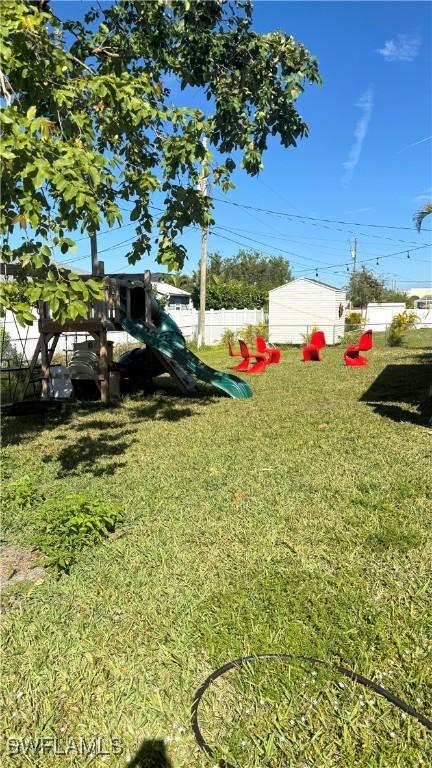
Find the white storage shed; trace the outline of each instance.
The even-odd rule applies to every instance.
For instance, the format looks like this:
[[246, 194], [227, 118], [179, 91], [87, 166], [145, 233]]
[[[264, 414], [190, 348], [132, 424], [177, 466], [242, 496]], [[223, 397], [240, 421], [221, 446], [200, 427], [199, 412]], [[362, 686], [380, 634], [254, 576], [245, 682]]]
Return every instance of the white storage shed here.
[[325, 334], [327, 344], [332, 345], [338, 342], [344, 333], [346, 302], [346, 294], [345, 289], [340, 289], [310, 278], [300, 277], [269, 291], [269, 341], [273, 343], [284, 343], [301, 344], [305, 341], [304, 335], [309, 334], [314, 327], [322, 330]]

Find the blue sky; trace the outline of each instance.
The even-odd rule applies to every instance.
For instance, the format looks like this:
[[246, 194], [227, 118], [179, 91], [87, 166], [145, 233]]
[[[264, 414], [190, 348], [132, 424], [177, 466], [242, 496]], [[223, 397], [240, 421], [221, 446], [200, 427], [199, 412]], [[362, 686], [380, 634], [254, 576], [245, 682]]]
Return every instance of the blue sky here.
[[[209, 238], [209, 248], [229, 257], [241, 247], [255, 247], [267, 253], [287, 255], [296, 276], [309, 275], [334, 284], [343, 285], [347, 278], [346, 262], [350, 260], [349, 241], [357, 237], [359, 263], [371, 258], [367, 266], [401, 288], [432, 284], [431, 248], [415, 249], [432, 241], [432, 220], [425, 219], [425, 232], [418, 236], [412, 225], [412, 212], [432, 196], [431, 150], [432, 146], [431, 101], [431, 5], [424, 2], [275, 2], [262, 0], [255, 3], [254, 28], [262, 33], [280, 28], [304, 44], [318, 59], [324, 85], [308, 87], [298, 101], [298, 109], [310, 126], [310, 135], [295, 148], [283, 149], [276, 138], [271, 140], [264, 158], [264, 171], [255, 179], [238, 170], [233, 177], [237, 187], [226, 195], [215, 189], [214, 195], [227, 201], [215, 204], [216, 227]], [[125, 258], [128, 244], [102, 254], [107, 271], [132, 271]], [[53, 9], [62, 18], [80, 18], [93, 3], [53, 1]], [[200, 246], [199, 233], [192, 229], [183, 237], [189, 256], [184, 272], [197, 268]], [[111, 248], [132, 235], [132, 227], [99, 236], [99, 249]], [[187, 102], [173, 84], [172, 100], [208, 109], [199, 92], [193, 92]], [[232, 202], [312, 219], [289, 218], [234, 206]], [[77, 257], [90, 251], [85, 241], [78, 243]], [[159, 269], [152, 258], [141, 261], [143, 268]], [[364, 226], [350, 226], [316, 219], [354, 222]], [[397, 229], [365, 226], [370, 224], [391, 225]], [[75, 265], [87, 268], [90, 259], [84, 259]], [[380, 258], [400, 251], [404, 252], [390, 258]]]

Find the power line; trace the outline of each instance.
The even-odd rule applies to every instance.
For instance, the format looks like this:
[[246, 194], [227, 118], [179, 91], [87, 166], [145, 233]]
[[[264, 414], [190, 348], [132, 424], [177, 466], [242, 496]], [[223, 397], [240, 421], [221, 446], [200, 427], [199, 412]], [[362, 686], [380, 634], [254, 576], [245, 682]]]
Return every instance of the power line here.
[[[222, 198], [213, 197], [214, 200], [235, 206], [260, 212], [273, 215], [304, 220], [338, 224], [341, 224], [346, 226], [367, 227], [389, 229], [403, 230], [412, 231], [412, 227], [405, 227], [401, 226], [367, 223], [346, 222], [346, 221], [306, 216], [302, 215], [270, 210], [241, 203], [237, 203], [233, 201], [226, 200]], [[425, 229], [422, 231], [432, 232], [432, 230]]]

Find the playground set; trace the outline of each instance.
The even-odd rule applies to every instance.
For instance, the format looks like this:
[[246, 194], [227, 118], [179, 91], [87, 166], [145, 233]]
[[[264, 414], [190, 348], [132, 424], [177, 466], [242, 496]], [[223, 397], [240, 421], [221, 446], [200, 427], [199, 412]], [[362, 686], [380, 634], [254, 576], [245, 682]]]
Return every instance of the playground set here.
[[[42, 401], [59, 400], [59, 391], [53, 387], [54, 374], [59, 367], [53, 364], [53, 357], [61, 334], [70, 332], [84, 334], [91, 338], [84, 342], [74, 344], [73, 356], [66, 373], [75, 393], [82, 397], [92, 391], [105, 403], [119, 395], [123, 384], [144, 384], [164, 372], [170, 373], [183, 393], [188, 394], [194, 392], [198, 380], [205, 382], [233, 398], [244, 399], [253, 396], [248, 383], [234, 375], [217, 371], [206, 365], [188, 349], [183, 335], [175, 322], [162, 308], [152, 294], [151, 275], [149, 271], [139, 274], [112, 274], [105, 276], [103, 262], [99, 261], [91, 277], [105, 278], [106, 292], [104, 301], [95, 301], [90, 304], [87, 318], [59, 323], [51, 318], [48, 303], [39, 302], [38, 340], [31, 360], [26, 368], [20, 397], [23, 402], [32, 384], [34, 393], [39, 385]], [[107, 340], [107, 332], [117, 330], [126, 331], [146, 348], [127, 351], [118, 362], [113, 362], [113, 343]]]

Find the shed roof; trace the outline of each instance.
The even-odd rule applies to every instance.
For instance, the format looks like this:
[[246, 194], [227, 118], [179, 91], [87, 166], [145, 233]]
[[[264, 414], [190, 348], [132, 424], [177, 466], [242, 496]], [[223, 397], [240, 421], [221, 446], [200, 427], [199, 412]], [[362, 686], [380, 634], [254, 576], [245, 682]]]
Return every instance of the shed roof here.
[[304, 277], [299, 277], [273, 289], [270, 290], [269, 293], [279, 290], [286, 285], [293, 284], [297, 282], [304, 281], [313, 284], [335, 291], [345, 290], [322, 282], [315, 279]]

